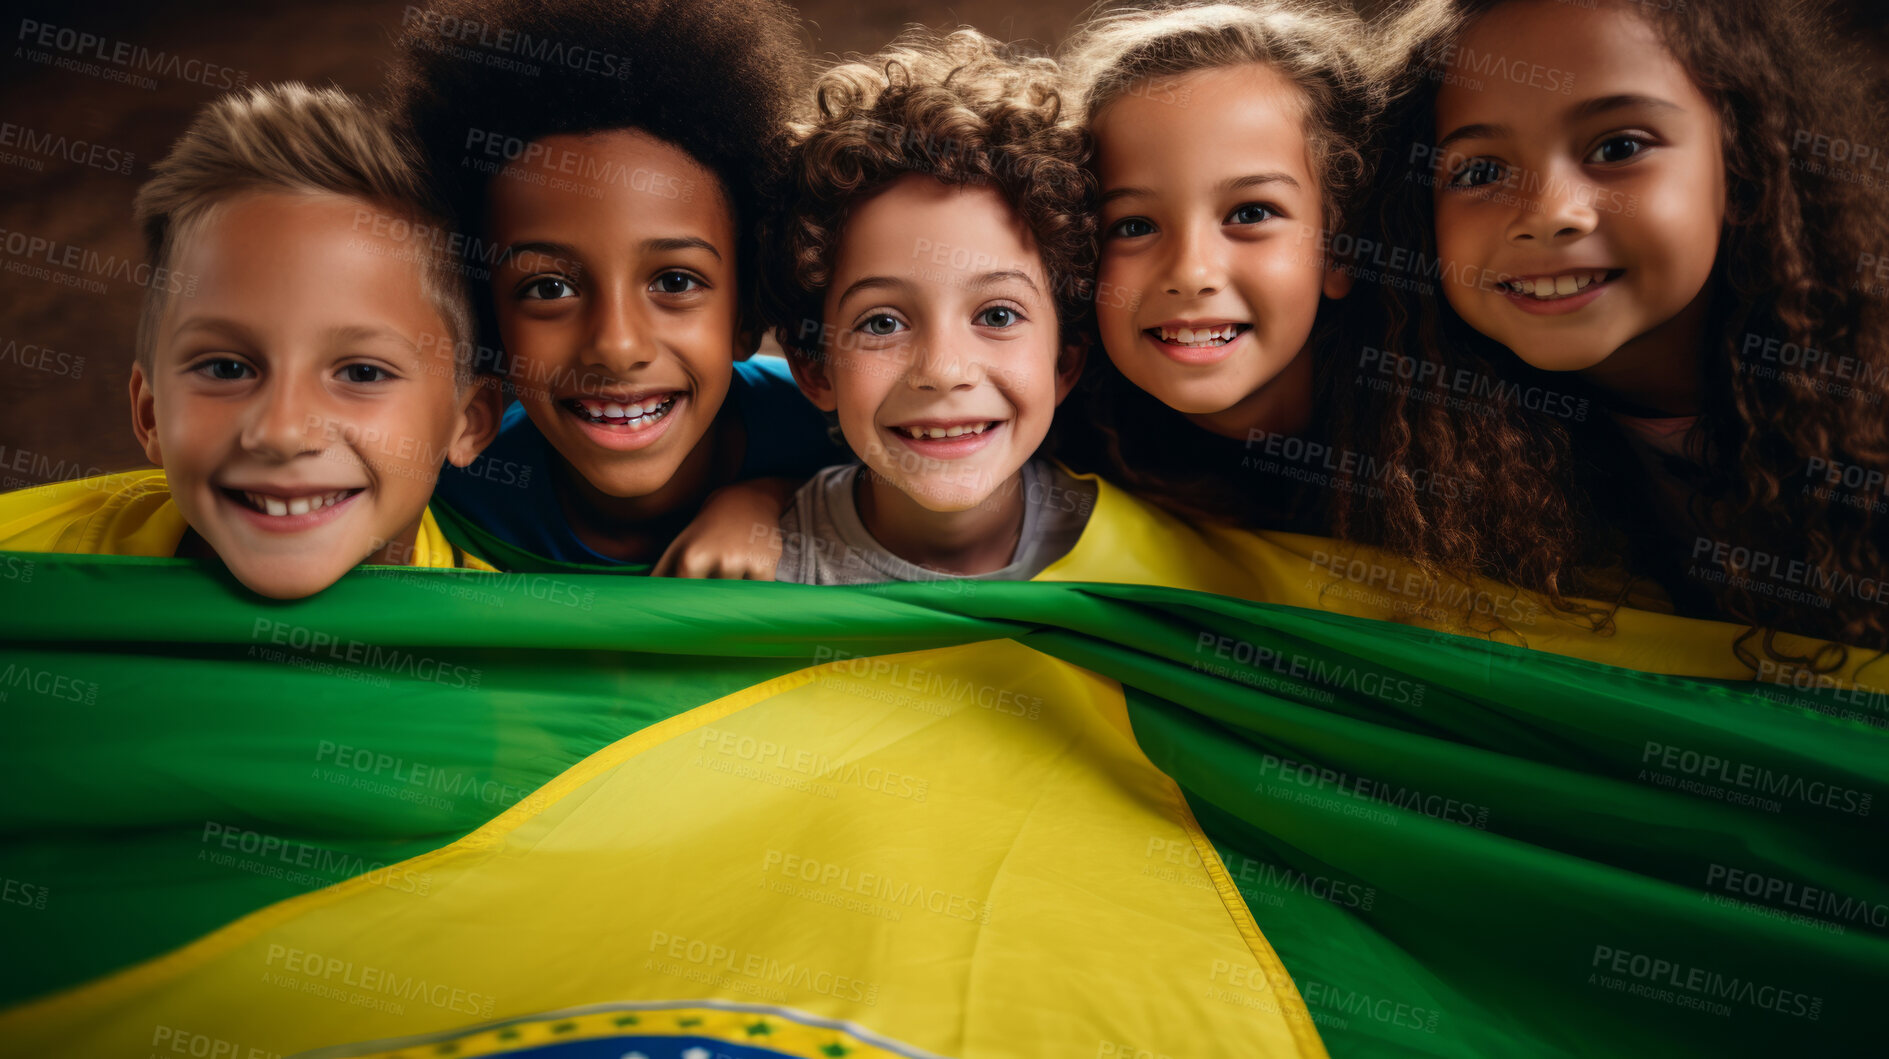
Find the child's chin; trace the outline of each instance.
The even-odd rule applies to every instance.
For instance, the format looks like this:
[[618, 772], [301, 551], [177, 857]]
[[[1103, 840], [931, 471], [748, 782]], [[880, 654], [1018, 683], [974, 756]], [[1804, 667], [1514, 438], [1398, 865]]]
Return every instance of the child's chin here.
[[1522, 361], [1539, 370], [1553, 372], [1575, 372], [1590, 369], [1604, 361], [1618, 348], [1617, 344], [1587, 340], [1575, 340], [1559, 336], [1543, 339], [1537, 336], [1518, 336], [1515, 344], [1509, 346]]
[[301, 559], [292, 561], [249, 558], [225, 564], [238, 581], [255, 594], [267, 598], [283, 600], [301, 599], [314, 595], [329, 587], [351, 568], [351, 564], [319, 563]]
[[968, 491], [954, 486], [930, 486], [927, 482], [905, 483], [903, 491], [924, 509], [933, 513], [946, 514], [962, 512], [983, 506], [991, 501], [991, 493], [987, 491]]

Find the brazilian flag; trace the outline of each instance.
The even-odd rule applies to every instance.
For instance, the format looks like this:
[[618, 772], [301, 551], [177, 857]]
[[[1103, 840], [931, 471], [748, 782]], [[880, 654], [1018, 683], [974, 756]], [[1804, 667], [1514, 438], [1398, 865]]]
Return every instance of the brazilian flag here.
[[[1835, 678], [1744, 680], [1725, 626], [1626, 611], [1608, 628], [1523, 627], [1525, 644], [1344, 612], [1396, 586], [1289, 535], [1164, 547], [1118, 519], [1104, 528], [1120, 565], [1225, 562], [1171, 588], [1081, 579], [827, 587], [653, 580], [586, 573], [362, 569], [308, 601], [258, 601], [219, 571], [187, 560], [0, 553], [0, 877], [0, 1055], [37, 1057], [516, 1056], [670, 1059], [934, 1056], [1099, 1059], [1295, 1056], [1832, 1055], [1876, 1052], [1889, 970], [1889, 846], [1877, 798], [1889, 780], [1889, 712], [1863, 658]], [[1266, 591], [1212, 578], [1304, 576], [1309, 563], [1328, 580]]]

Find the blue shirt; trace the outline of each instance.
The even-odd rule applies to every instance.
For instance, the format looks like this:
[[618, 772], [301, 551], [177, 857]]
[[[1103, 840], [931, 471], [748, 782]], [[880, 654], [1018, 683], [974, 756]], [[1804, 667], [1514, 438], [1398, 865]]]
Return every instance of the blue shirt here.
[[[570, 525], [556, 491], [552, 469], [559, 455], [517, 402], [507, 407], [497, 439], [465, 469], [445, 466], [437, 482], [434, 503], [446, 505], [500, 539], [550, 560], [598, 565], [623, 565], [623, 561], [600, 554], [581, 541]], [[806, 479], [825, 467], [850, 460], [850, 454], [831, 440], [824, 415], [800, 393], [783, 359], [770, 355], [736, 362], [727, 398], [745, 426], [746, 445], [737, 478], [773, 477]]]

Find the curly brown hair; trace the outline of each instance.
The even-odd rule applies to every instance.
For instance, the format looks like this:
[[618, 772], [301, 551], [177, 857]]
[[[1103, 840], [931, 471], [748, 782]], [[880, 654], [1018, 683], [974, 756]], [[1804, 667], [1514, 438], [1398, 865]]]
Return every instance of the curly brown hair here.
[[[1680, 605], [1747, 624], [1736, 649], [1756, 669], [1755, 637], [1768, 658], [1823, 671], [1843, 664], [1846, 652], [1834, 646], [1807, 658], [1779, 648], [1778, 629], [1881, 650], [1889, 647], [1889, 620], [1870, 592], [1840, 591], [1802, 603], [1763, 574], [1769, 556], [1802, 563], [1811, 584], [1839, 587], [1872, 584], [1884, 571], [1883, 500], [1819, 488], [1818, 471], [1833, 465], [1889, 476], [1889, 431], [1879, 403], [1889, 367], [1889, 300], [1852, 279], [1869, 256], [1889, 253], [1889, 197], [1815, 162], [1805, 137], [1887, 146], [1876, 79], [1854, 51], [1839, 44], [1822, 6], [1747, 0], [1715, 0], [1706, 4], [1623, 4], [1651, 24], [1720, 116], [1728, 196], [1701, 357], [1699, 434], [1704, 455], [1691, 513], [1734, 545], [1718, 584], [1702, 585], [1656, 568], [1643, 474], [1606, 416], [1584, 423], [1562, 421], [1507, 402], [1486, 416], [1458, 416], [1420, 387], [1404, 388], [1383, 401], [1385, 456], [1461, 477], [1478, 485], [1473, 502], [1417, 493], [1407, 481], [1367, 506], [1341, 497], [1337, 524], [1443, 571], [1484, 574], [1543, 592], [1565, 608], [1564, 593], [1593, 592], [1592, 566], [1620, 562], [1666, 581]], [[1418, 260], [1435, 260], [1434, 210], [1427, 180], [1436, 93], [1453, 43], [1472, 21], [1506, 0], [1430, 0], [1388, 21], [1385, 40], [1406, 57], [1391, 149], [1424, 173], [1387, 174], [1374, 212], [1387, 244], [1418, 249]], [[1386, 355], [1425, 364], [1419, 378], [1462, 369], [1525, 386], [1548, 379], [1464, 323], [1441, 298], [1419, 298], [1385, 285]], [[1752, 363], [1753, 336], [1789, 349], [1842, 352], [1850, 375], [1874, 386], [1852, 387]]]
[[[1088, 125], [1115, 101], [1155, 80], [1254, 63], [1274, 69], [1297, 87], [1304, 104], [1303, 129], [1322, 199], [1327, 237], [1355, 234], [1358, 211], [1376, 164], [1376, 124], [1385, 106], [1387, 84], [1382, 53], [1373, 48], [1366, 24], [1347, 8], [1320, 0], [1238, 0], [1208, 4], [1171, 3], [1101, 10], [1076, 30], [1060, 51]], [[1104, 470], [1138, 491], [1192, 516], [1258, 526], [1323, 531], [1327, 523], [1325, 489], [1294, 480], [1260, 481], [1243, 471], [1237, 484], [1226, 465], [1242, 462], [1231, 446], [1200, 437], [1201, 429], [1127, 380], [1107, 357], [1091, 357], [1082, 383], [1089, 430], [1066, 431], [1061, 453], [1071, 464]], [[1376, 421], [1347, 414], [1352, 402], [1340, 391], [1347, 379], [1326, 356], [1314, 356], [1314, 399], [1330, 441], [1343, 449], [1369, 451]], [[1373, 330], [1375, 315], [1348, 301], [1343, 313], [1323, 304], [1310, 339], [1314, 352], [1361, 343]]]
[[1087, 137], [1064, 113], [1059, 67], [1049, 58], [1025, 55], [967, 28], [943, 36], [914, 28], [876, 54], [836, 64], [816, 78], [813, 118], [794, 127], [783, 197], [771, 215], [767, 264], [761, 281], [764, 312], [786, 350], [816, 359], [824, 355], [823, 299], [846, 220], [859, 204], [906, 174], [925, 174], [947, 185], [986, 185], [998, 191], [1031, 233], [1054, 291], [1059, 323], [1064, 336], [1080, 333], [1092, 301], [1094, 248]]

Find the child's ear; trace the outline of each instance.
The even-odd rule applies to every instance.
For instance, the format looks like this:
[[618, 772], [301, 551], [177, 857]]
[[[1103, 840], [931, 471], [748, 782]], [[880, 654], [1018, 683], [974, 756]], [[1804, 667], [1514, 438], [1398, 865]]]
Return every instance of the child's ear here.
[[129, 387], [134, 434], [152, 464], [162, 467], [163, 463], [157, 429], [154, 390], [142, 364], [134, 364], [131, 374]]
[[837, 401], [831, 381], [827, 373], [825, 361], [812, 358], [796, 351], [789, 351], [785, 357], [796, 382], [803, 393], [822, 412], [834, 412], [837, 408]]
[[1059, 407], [1073, 389], [1080, 376], [1086, 361], [1088, 349], [1088, 342], [1084, 340], [1064, 345], [1057, 361], [1056, 370], [1056, 403]]
[[502, 387], [497, 377], [479, 374], [466, 386], [470, 392], [460, 413], [457, 432], [447, 449], [447, 460], [455, 467], [467, 467], [495, 438], [501, 425], [503, 408]]
[[744, 315], [739, 324], [734, 337], [734, 359], [738, 361], [750, 359], [761, 348], [766, 331], [764, 325], [756, 321], [748, 319]]
[[1353, 277], [1345, 263], [1334, 259], [1327, 262], [1327, 267], [1322, 284], [1322, 292], [1328, 299], [1341, 300], [1349, 294], [1353, 285]]

